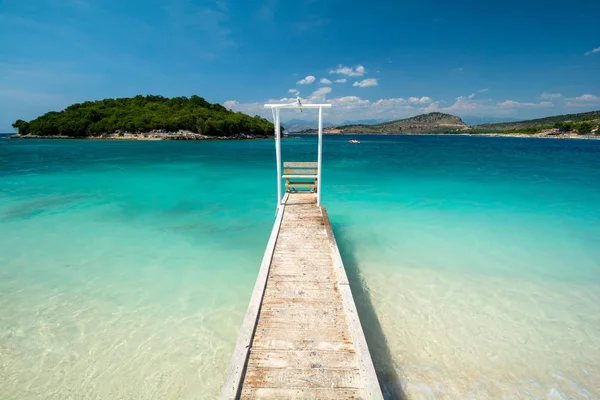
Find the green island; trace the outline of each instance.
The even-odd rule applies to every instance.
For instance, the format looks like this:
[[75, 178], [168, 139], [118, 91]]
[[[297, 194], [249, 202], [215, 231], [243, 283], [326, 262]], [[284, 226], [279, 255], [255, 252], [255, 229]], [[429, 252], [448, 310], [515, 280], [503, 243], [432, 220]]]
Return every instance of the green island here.
[[19, 133], [12, 137], [29, 138], [96, 138], [100, 139], [185, 140], [220, 138], [251, 138], [273, 136], [274, 124], [259, 116], [252, 117], [245, 114], [228, 110], [220, 104], [212, 104], [198, 96], [168, 98], [150, 95], [146, 96], [139, 95], [132, 98], [105, 99], [74, 104], [59, 112], [49, 112], [28, 122], [19, 119], [12, 125]]
[[[19, 131], [13, 138], [83, 138], [106, 139], [154, 140], [247, 139], [273, 136], [274, 124], [264, 118], [231, 111], [219, 104], [213, 104], [198, 96], [168, 98], [150, 95], [146, 96], [139, 95], [132, 98], [105, 99], [74, 104], [59, 112], [49, 112], [31, 121], [17, 120], [12, 126]], [[434, 112], [413, 117], [376, 124], [356, 124], [336, 126], [323, 129], [326, 134], [462, 134], [500, 136], [567, 137], [598, 137], [600, 129], [600, 110], [582, 113], [553, 116], [523, 121], [469, 125], [463, 122], [460, 117], [440, 112]], [[316, 133], [316, 129], [306, 129], [296, 133]]]
[[[561, 115], [523, 121], [476, 125], [469, 125], [463, 122], [461, 118], [450, 114], [435, 112], [424, 114], [409, 118], [376, 124], [360, 124], [336, 126], [324, 129], [324, 133], [337, 134], [349, 134], [353, 133], [370, 134], [457, 134], [523, 136], [546, 137], [597, 137], [600, 133], [600, 110], [582, 113]], [[315, 133], [316, 129], [307, 129], [295, 133]]]

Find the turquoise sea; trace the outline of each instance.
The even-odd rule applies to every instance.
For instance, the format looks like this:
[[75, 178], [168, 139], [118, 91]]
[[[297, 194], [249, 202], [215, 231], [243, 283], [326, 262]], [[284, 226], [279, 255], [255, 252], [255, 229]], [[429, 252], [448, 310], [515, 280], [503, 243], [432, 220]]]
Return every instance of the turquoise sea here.
[[[348, 137], [338, 136], [324, 139], [323, 203], [327, 207], [349, 276], [369, 345], [388, 398], [431, 399], [600, 399], [600, 141], [441, 136], [363, 136], [361, 145], [348, 144]], [[274, 141], [152, 142], [0, 139], [0, 399], [215, 398], [222, 383], [275, 216], [276, 188]], [[282, 159], [289, 161], [314, 161], [316, 137], [285, 139]]]

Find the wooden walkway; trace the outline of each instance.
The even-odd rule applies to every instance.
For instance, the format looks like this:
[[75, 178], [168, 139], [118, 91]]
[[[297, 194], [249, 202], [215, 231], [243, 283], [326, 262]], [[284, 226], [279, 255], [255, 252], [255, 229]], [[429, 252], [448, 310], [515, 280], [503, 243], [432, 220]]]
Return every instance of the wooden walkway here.
[[280, 207], [236, 346], [226, 382], [222, 390], [221, 399], [270, 399], [383, 399], [341, 259], [325, 208], [317, 206], [315, 193], [288, 193], [284, 199], [285, 206]]

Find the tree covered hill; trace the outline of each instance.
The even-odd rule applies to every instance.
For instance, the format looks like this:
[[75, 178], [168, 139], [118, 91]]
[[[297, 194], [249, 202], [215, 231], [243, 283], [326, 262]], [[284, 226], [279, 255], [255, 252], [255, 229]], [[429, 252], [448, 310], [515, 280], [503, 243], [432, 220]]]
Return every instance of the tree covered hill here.
[[[574, 114], [569, 114], [552, 116], [536, 119], [511, 122], [475, 125], [472, 130], [479, 131], [501, 132], [506, 131], [514, 132], [531, 130], [536, 129], [551, 128], [558, 124], [558, 128], [564, 123], [578, 123], [587, 122], [593, 125], [595, 123], [599, 122], [600, 118], [600, 111], [592, 111], [590, 112], [586, 112]], [[582, 124], [574, 124], [578, 126]]]
[[240, 134], [259, 136], [273, 135], [275, 125], [267, 120], [258, 116], [252, 117], [242, 113], [235, 113], [218, 104], [211, 104], [199, 96], [167, 98], [160, 96], [138, 96], [131, 98], [105, 99], [74, 104], [59, 112], [49, 112], [29, 122], [18, 120], [13, 125], [21, 135], [83, 137], [118, 132], [149, 132], [153, 130], [162, 130], [173, 132], [184, 130], [211, 136], [232, 136]]
[[[453, 115], [437, 112], [431, 112], [431, 113], [419, 115], [414, 117], [376, 124], [355, 124], [338, 126], [324, 130], [328, 133], [359, 133], [388, 134], [411, 133], [433, 133], [462, 130], [468, 127], [459, 117]], [[316, 130], [312, 129], [304, 132], [310, 133]]]

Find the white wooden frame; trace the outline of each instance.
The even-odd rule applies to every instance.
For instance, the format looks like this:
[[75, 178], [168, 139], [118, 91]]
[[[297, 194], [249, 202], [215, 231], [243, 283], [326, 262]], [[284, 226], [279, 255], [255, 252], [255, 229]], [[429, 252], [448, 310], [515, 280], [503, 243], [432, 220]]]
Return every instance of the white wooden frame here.
[[273, 119], [275, 127], [276, 163], [277, 161], [277, 207], [279, 208], [282, 203], [282, 192], [281, 183], [282, 177], [281, 146], [280, 117], [280, 110], [283, 108], [319, 108], [318, 133], [318, 142], [317, 193], [317, 203], [319, 207], [321, 205], [322, 163], [322, 139], [323, 133], [322, 114], [323, 108], [331, 108], [331, 104], [300, 104], [300, 97], [296, 102], [284, 104], [265, 104], [265, 108], [271, 108], [273, 115]]

